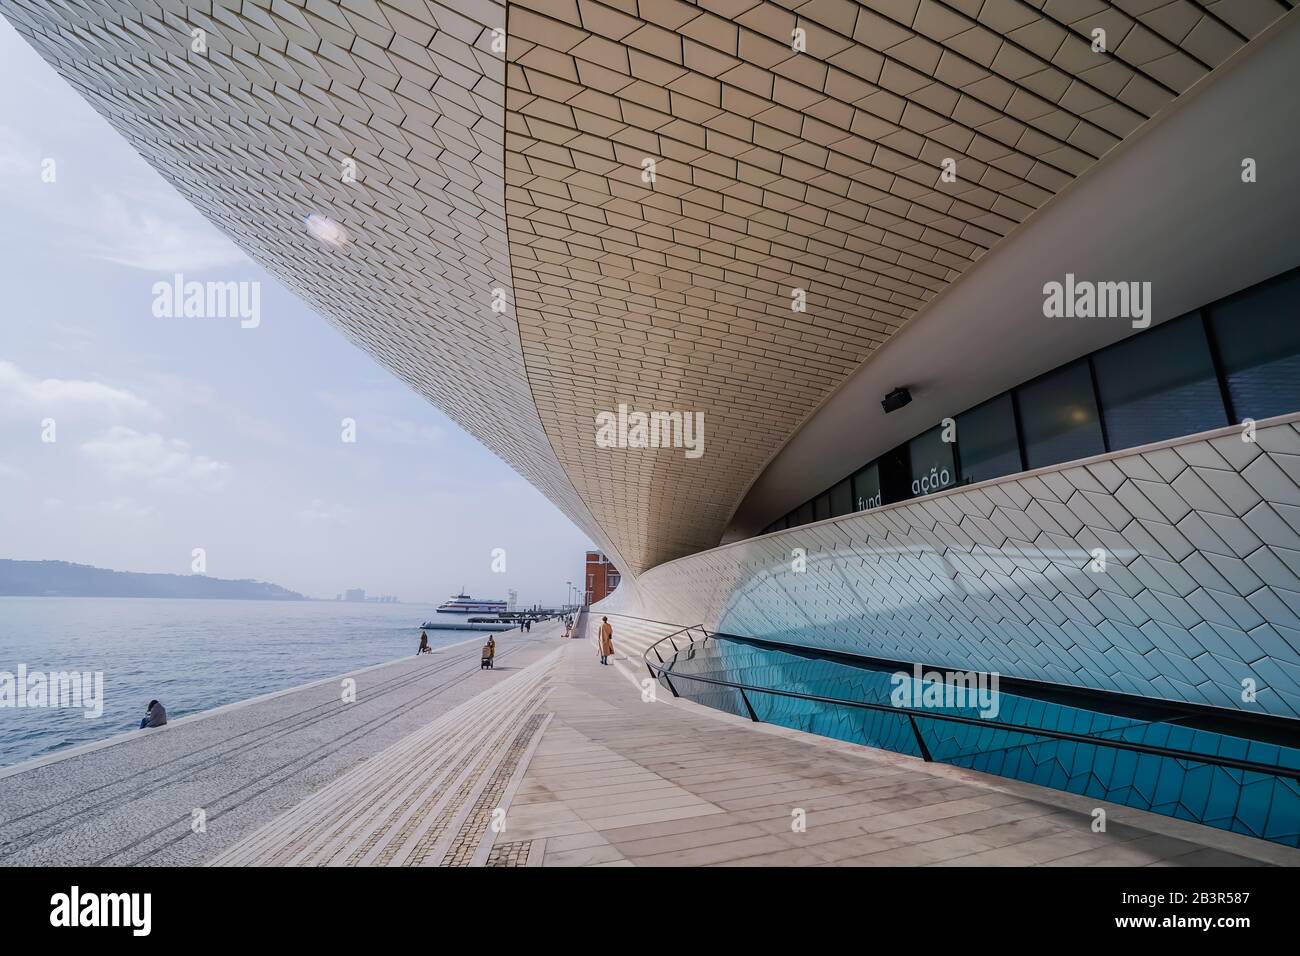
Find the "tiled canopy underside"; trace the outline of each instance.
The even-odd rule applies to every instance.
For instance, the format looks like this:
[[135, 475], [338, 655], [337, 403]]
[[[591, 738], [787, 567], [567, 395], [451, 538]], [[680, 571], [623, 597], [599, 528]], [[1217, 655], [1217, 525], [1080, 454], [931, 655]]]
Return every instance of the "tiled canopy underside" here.
[[[531, 0], [503, 5], [487, 0], [203, 0], [0, 0], [0, 11], [166, 178], [253, 257], [537, 486], [631, 573], [715, 544], [746, 488], [803, 419], [886, 338], [1025, 217], [1288, 9], [1290, 0], [789, 0], [779, 4], [749, 0]], [[594, 416], [623, 402], [639, 410], [703, 412], [705, 454], [596, 448]], [[330, 251], [303, 232], [302, 217], [313, 210], [344, 223], [356, 240], [347, 251]], [[493, 289], [508, 290], [508, 312], [491, 311]], [[207, 54], [190, 51], [192, 29], [206, 31]], [[493, 51], [493, 28], [507, 27], [507, 53]], [[791, 311], [792, 290], [806, 289], [807, 312]], [[1090, 48], [1096, 27], [1106, 30], [1107, 53]], [[344, 182], [339, 168], [353, 158], [358, 182]], [[655, 160], [655, 182], [642, 181], [643, 160]], [[955, 160], [956, 182], [942, 181], [945, 159]], [[803, 31], [804, 52], [790, 49], [795, 29]]]

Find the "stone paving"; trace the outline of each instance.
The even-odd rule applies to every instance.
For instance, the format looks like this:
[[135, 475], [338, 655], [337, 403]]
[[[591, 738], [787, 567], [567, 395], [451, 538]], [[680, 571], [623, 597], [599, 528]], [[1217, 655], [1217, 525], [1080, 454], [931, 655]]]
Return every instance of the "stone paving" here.
[[491, 859], [492, 845], [503, 826], [516, 779], [546, 727], [549, 715], [541, 707], [550, 689], [552, 668], [561, 650], [557, 649], [540, 661], [429, 724], [322, 789], [212, 861], [217, 865], [371, 865], [424, 866], [517, 865], [526, 858], [521, 848], [505, 849]]
[[[91, 748], [81, 748], [70, 756], [23, 765], [0, 772], [0, 865], [194, 865], [208, 860], [354, 767], [493, 686], [504, 682], [555, 648], [560, 625], [548, 621], [525, 635], [515, 631], [500, 633], [497, 668], [479, 671], [480, 635], [458, 645], [316, 683]], [[356, 679], [356, 703], [342, 703], [340, 681], [347, 675]], [[205, 811], [205, 830], [194, 833], [195, 810]]]
[[[600, 666], [594, 644], [598, 616], [581, 621], [578, 640], [555, 640], [559, 630], [547, 625], [528, 637], [503, 634], [497, 671], [478, 672], [476, 644], [358, 674], [361, 701], [345, 710], [334, 706], [332, 681], [172, 729], [167, 733], [109, 747], [1, 779], [3, 862], [194, 863], [225, 865], [569, 866], [692, 865], [1233, 865], [1300, 865], [1299, 851], [1112, 804], [1106, 833], [1091, 832], [1094, 800], [746, 720], [693, 704], [645, 694], [643, 648], [675, 627], [614, 616], [616, 652], [613, 666]], [[209, 809], [207, 834], [189, 832], [191, 805]]]
[[[1300, 851], [1189, 823], [975, 772], [751, 722], [683, 701], [643, 701], [643, 647], [676, 628], [615, 617], [615, 665], [600, 667], [591, 635], [565, 647], [546, 706], [554, 713], [509, 810], [509, 841], [532, 841], [530, 865], [1005, 865], [1300, 866]], [[1092, 808], [1107, 808], [1109, 823], [1106, 833], [1091, 832]], [[807, 827], [801, 832], [794, 827], [800, 809]]]
[[599, 615], [580, 623], [581, 638], [563, 642], [553, 654], [373, 758], [233, 848], [216, 863], [252, 865], [618, 866], [641, 865], [1297, 865], [1300, 852], [1123, 807], [1108, 806], [1108, 832], [1091, 832], [1093, 801], [988, 775], [746, 721], [683, 701], [645, 698], [641, 651], [673, 627], [615, 617], [615, 665], [600, 666], [592, 637]]

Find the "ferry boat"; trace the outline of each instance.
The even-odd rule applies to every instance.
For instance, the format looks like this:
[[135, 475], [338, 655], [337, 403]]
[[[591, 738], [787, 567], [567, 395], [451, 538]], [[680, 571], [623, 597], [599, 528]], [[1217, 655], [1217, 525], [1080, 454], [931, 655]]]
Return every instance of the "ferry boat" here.
[[438, 613], [466, 614], [470, 613], [481, 614], [485, 613], [490, 614], [505, 612], [507, 608], [506, 601], [475, 599], [464, 593], [460, 593], [451, 597], [436, 609]]

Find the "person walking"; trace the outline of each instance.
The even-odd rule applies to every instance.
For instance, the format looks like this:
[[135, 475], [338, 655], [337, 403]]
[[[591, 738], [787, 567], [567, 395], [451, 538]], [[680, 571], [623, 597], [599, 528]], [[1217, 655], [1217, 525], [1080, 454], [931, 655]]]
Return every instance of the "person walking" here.
[[431, 653], [431, 649], [428, 643], [427, 633], [422, 630], [420, 637], [420, 644], [417, 650], [417, 655], [427, 653]]
[[602, 623], [599, 632], [599, 651], [602, 665], [608, 664], [608, 658], [614, 654], [614, 648], [612, 640], [612, 627], [608, 621], [608, 617], [602, 617]]

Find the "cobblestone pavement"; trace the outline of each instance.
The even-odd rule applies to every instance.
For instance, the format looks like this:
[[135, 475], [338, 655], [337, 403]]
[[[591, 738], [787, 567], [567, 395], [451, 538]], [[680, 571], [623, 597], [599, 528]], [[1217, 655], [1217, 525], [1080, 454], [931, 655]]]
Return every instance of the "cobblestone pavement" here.
[[[171, 725], [98, 748], [0, 776], [0, 865], [191, 865], [207, 861], [338, 777], [487, 689], [509, 679], [554, 648], [561, 631], [553, 621], [536, 627], [526, 635], [514, 631], [498, 634], [499, 651], [495, 670], [479, 670], [479, 639], [422, 656], [403, 659]], [[347, 675], [356, 680], [356, 703], [342, 702], [341, 681]], [[205, 814], [203, 830], [196, 833], [196, 810]]]
[[[560, 649], [404, 738], [241, 841], [213, 861], [215, 865], [329, 865], [468, 866], [488, 864], [492, 845], [505, 826], [512, 786], [550, 718], [542, 707], [551, 685], [550, 676]], [[527, 859], [524, 853], [499, 854], [496, 866]]]

